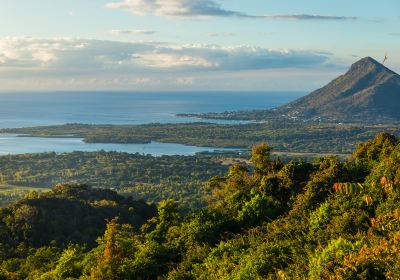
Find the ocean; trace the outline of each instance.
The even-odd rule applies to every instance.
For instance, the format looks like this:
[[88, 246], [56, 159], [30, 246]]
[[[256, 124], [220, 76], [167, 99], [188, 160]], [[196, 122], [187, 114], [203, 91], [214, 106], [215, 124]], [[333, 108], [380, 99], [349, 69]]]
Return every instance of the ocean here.
[[[9, 128], [54, 125], [69, 123], [102, 124], [131, 124], [196, 122], [200, 119], [181, 117], [177, 117], [176, 114], [185, 113], [202, 113], [275, 108], [304, 95], [304, 92], [183, 92], [176, 93], [166, 92], [151, 93], [111, 92], [19, 92], [5, 93], [0, 93], [0, 128]], [[60, 152], [104, 150], [114, 151], [147, 153], [155, 155], [164, 155], [174, 154], [191, 155], [197, 152], [215, 150], [211, 147], [195, 147], [163, 143], [114, 145], [110, 144], [86, 144], [80, 139], [23, 139], [10, 135], [0, 135], [0, 154], [9, 154], [43, 152], [49, 151]], [[225, 123], [230, 123], [233, 121], [226, 121], [210, 120], [210, 122]]]

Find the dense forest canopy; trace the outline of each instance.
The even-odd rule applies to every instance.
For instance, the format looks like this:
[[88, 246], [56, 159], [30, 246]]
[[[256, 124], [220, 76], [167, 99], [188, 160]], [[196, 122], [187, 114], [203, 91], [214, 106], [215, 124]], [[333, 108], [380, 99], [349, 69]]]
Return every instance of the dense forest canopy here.
[[[360, 144], [349, 160], [341, 161], [335, 157], [324, 157], [313, 162], [295, 161], [284, 163], [271, 157], [271, 147], [265, 144], [255, 145], [252, 150], [252, 167], [238, 164], [233, 165], [224, 176], [214, 176], [208, 183], [207, 206], [187, 213], [181, 211], [180, 205], [171, 199], [159, 202], [156, 214], [154, 206], [124, 198], [112, 191], [91, 189], [84, 185], [58, 185], [51, 192], [43, 194], [32, 193], [21, 201], [2, 209], [0, 215], [0, 233], [2, 237], [0, 247], [0, 277], [7, 279], [400, 279], [400, 141], [390, 134], [380, 133], [373, 140]], [[68, 232], [58, 231], [58, 223], [68, 223]]]
[[[121, 194], [132, 196], [136, 199], [144, 199], [149, 202], [158, 202], [165, 199], [171, 198], [189, 208], [198, 207], [205, 204], [202, 198], [204, 184], [211, 177], [224, 174], [228, 167], [221, 163], [223, 157], [239, 157], [238, 153], [226, 153], [222, 155], [216, 154], [200, 153], [193, 156], [167, 156], [155, 157], [148, 155], [98, 151], [100, 152], [77, 152], [61, 154], [49, 153], [12, 155], [0, 157], [0, 185], [4, 185], [49, 188], [59, 183], [87, 183], [96, 188], [116, 189]], [[10, 192], [0, 197], [0, 202], [6, 203], [22, 191], [15, 193], [10, 191], [14, 188], [9, 188]], [[0, 192], [4, 189], [0, 187]]]

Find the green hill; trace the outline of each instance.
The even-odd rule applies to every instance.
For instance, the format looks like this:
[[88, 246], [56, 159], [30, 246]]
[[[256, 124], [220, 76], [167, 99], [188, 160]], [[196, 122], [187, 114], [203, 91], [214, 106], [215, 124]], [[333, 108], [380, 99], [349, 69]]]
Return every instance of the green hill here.
[[40, 195], [32, 193], [29, 197], [0, 211], [0, 279], [188, 279], [218, 280], [223, 279], [400, 279], [400, 140], [390, 134], [380, 133], [373, 140], [360, 144], [350, 159], [342, 161], [332, 156], [321, 158], [313, 162], [293, 161], [285, 164], [271, 158], [271, 148], [265, 144], [255, 145], [252, 150], [252, 167], [236, 164], [222, 177], [213, 177], [208, 184], [208, 206], [188, 213], [182, 213], [177, 203], [171, 200], [160, 202], [156, 215], [151, 206], [119, 196], [112, 191], [94, 190], [82, 185], [58, 186], [48, 193]]
[[119, 216], [121, 222], [132, 224], [134, 227], [139, 227], [148, 219], [155, 215], [155, 206], [149, 205], [142, 201], [134, 201], [119, 195], [114, 191], [102, 189], [93, 189], [86, 185], [74, 184], [56, 185], [50, 192], [42, 193], [32, 192], [24, 199], [7, 207], [0, 209], [0, 238], [2, 243], [14, 248], [21, 244], [37, 247], [54, 242], [60, 246], [70, 243], [89, 244], [93, 245], [97, 237], [104, 232], [107, 221]]

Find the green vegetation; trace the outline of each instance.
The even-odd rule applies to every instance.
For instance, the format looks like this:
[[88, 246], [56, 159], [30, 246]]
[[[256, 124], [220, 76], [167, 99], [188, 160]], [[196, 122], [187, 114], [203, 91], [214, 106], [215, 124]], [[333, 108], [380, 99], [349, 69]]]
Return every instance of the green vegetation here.
[[31, 136], [50, 137], [77, 137], [84, 138], [86, 142], [105, 143], [146, 143], [153, 141], [184, 144], [197, 146], [249, 148], [254, 144], [266, 142], [273, 146], [275, 151], [321, 153], [336, 153], [343, 154], [350, 153], [355, 148], [357, 143], [368, 140], [381, 131], [395, 132], [399, 129], [395, 125], [381, 126], [330, 124], [307, 123], [285, 120], [277, 120], [272, 122], [262, 123], [229, 125], [202, 123], [178, 124], [119, 125], [95, 125], [71, 124], [56, 126], [0, 130], [0, 132], [23, 134]]
[[60, 245], [72, 242], [82, 244], [95, 244], [96, 236], [105, 230], [105, 220], [116, 216], [138, 228], [149, 218], [155, 215], [155, 207], [147, 204], [142, 201], [135, 201], [130, 198], [125, 198], [110, 190], [92, 189], [86, 185], [72, 184], [56, 185], [50, 192], [41, 192], [32, 191], [23, 199], [12, 205], [1, 209], [0, 214], [3, 244], [15, 248], [21, 244], [32, 247], [38, 247], [52, 242]]
[[84, 185], [59, 185], [50, 192], [42, 194], [33, 193], [16, 204], [3, 208], [0, 212], [0, 278], [7, 279], [212, 279], [400, 279], [400, 141], [392, 135], [381, 133], [373, 140], [360, 144], [349, 160], [341, 161], [334, 157], [324, 157], [313, 162], [295, 161], [284, 163], [271, 157], [269, 145], [261, 144], [253, 147], [251, 157], [252, 167], [234, 164], [224, 176], [214, 176], [208, 183], [207, 206], [187, 213], [181, 211], [179, 204], [172, 200], [160, 201], [156, 214], [153, 206], [122, 197], [112, 191], [91, 189]]
[[[221, 164], [222, 155], [208, 154], [198, 154], [194, 156], [169, 156], [155, 157], [147, 155], [99, 151], [101, 152], [76, 152], [64, 154], [49, 153], [14, 155], [0, 157], [0, 184], [7, 184], [15, 186], [44, 187], [49, 188], [57, 183], [74, 182], [87, 183], [96, 188], [116, 189], [119, 193], [132, 196], [136, 199], [144, 199], [149, 202], [158, 202], [165, 199], [172, 198], [189, 208], [198, 207], [205, 204], [202, 199], [204, 183], [211, 177], [224, 174], [228, 167]], [[24, 195], [27, 191], [20, 188], [7, 188], [11, 191], [6, 193], [4, 188], [0, 188], [0, 199], [4, 193], [4, 205], [7, 201], [14, 201]], [[224, 155], [239, 156], [235, 153], [224, 154]]]
[[49, 190], [45, 188], [33, 187], [13, 186], [6, 184], [1, 184], [0, 182], [0, 207], [5, 206], [16, 201], [21, 199], [26, 196], [26, 195], [32, 191], [42, 192], [43, 191], [47, 191]]
[[197, 114], [177, 114], [177, 116], [183, 117], [187, 117], [203, 119], [221, 120], [244, 121], [254, 121], [252, 122], [259, 121], [283, 121], [285, 118], [277, 113], [275, 109], [259, 109], [255, 110], [232, 111], [218, 112], [220, 113], [212, 112]]

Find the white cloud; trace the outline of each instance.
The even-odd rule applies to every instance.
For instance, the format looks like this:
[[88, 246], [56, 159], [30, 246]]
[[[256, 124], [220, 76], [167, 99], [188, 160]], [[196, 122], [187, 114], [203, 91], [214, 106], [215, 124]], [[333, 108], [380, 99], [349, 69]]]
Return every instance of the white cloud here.
[[137, 30], [121, 29], [113, 29], [115, 30], [110, 30], [109, 33], [113, 35], [152, 35], [156, 33], [157, 32], [153, 30], [135, 29]]
[[195, 17], [230, 17], [249, 18], [272, 19], [284, 19], [307, 20], [333, 20], [337, 21], [344, 20], [353, 20], [358, 19], [355, 17], [323, 15], [303, 14], [262, 15], [251, 15], [241, 12], [222, 8], [222, 6], [214, 0], [121, 0], [118, 2], [112, 2], [105, 5], [106, 8], [115, 9], [120, 9], [128, 11], [137, 16], [153, 15], [157, 16], [180, 17], [190, 18]]
[[149, 70], [154, 71], [166, 69], [180, 71], [216, 71], [220, 70], [235, 71], [254, 69], [263, 69], [297, 67], [305, 67], [321, 65], [328, 59], [329, 54], [312, 51], [303, 51], [280, 49], [271, 49], [249, 46], [228, 46], [192, 44], [180, 45], [152, 42], [129, 42], [109, 41], [75, 38], [57, 38], [51, 39], [10, 37], [0, 39], [0, 69], [16, 69], [64, 72], [75, 71], [81, 72], [104, 71], [124, 71], [133, 70], [144, 71]]
[[[200, 82], [204, 84], [209, 84], [208, 80], [215, 80], [219, 76], [227, 76], [251, 71], [270, 70], [274, 69], [279, 71], [286, 69], [324, 68], [327, 64], [330, 57], [329, 53], [307, 50], [272, 49], [250, 46], [230, 46], [191, 44], [183, 45], [155, 42], [127, 42], [98, 40], [78, 38], [43, 38], [21, 37], [0, 38], [0, 89], [5, 87], [18, 88], [24, 84], [36, 87], [74, 87], [78, 88], [99, 86], [103, 85], [111, 88], [115, 85], [150, 86], [163, 88], [164, 84], [169, 85], [190, 86]], [[222, 84], [217, 86], [234, 82], [228, 79]], [[249, 78], [244, 76], [244, 80]]]
[[120, 2], [114, 2], [106, 4], [106, 8], [117, 9], [123, 9], [132, 12], [133, 14], [141, 16], [149, 14], [160, 16], [185, 16], [183, 17], [192, 16], [244, 16], [244, 14], [237, 12], [224, 9], [214, 1], [210, 0], [123, 0]]
[[188, 55], [176, 53], [157, 53], [152, 52], [150, 53], [145, 53], [136, 57], [138, 64], [148, 67], [155, 68], [162, 68], [169, 69], [167, 68], [186, 67], [211, 68], [215, 68], [219, 66], [217, 62], [213, 62], [203, 57], [193, 55]]

